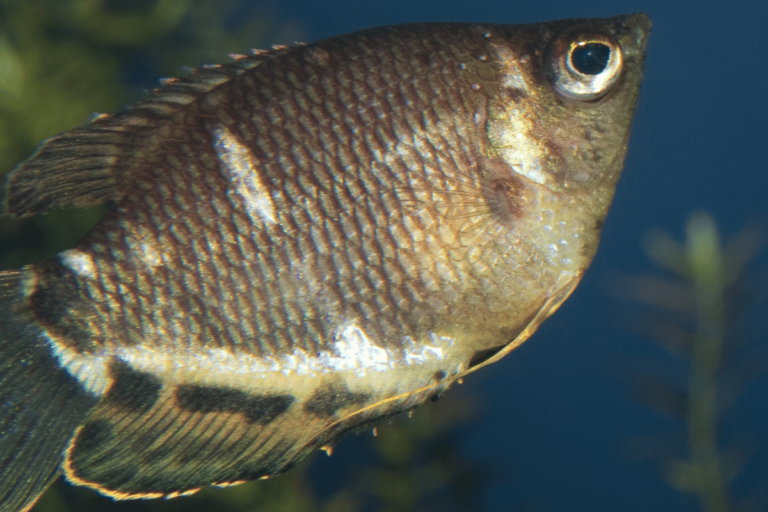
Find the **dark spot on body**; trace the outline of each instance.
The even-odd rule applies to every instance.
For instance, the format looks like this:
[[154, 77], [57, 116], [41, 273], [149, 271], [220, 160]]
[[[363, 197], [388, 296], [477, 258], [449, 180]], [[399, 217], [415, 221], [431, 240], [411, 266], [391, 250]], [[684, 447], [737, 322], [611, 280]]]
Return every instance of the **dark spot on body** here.
[[91, 452], [98, 448], [107, 444], [113, 440], [115, 436], [114, 430], [112, 424], [106, 420], [101, 419], [86, 423], [79, 431], [73, 443], [71, 454], [72, 459], [76, 458], [84, 453]]
[[330, 386], [318, 389], [307, 401], [304, 405], [304, 410], [321, 417], [327, 418], [335, 415], [340, 410], [348, 407], [352, 405], [362, 405], [371, 399], [369, 393], [356, 393], [352, 392], [343, 384], [331, 384]]
[[599, 232], [601, 232], [603, 228], [604, 224], [604, 220], [600, 219], [597, 219], [595, 225], [595, 230]]
[[447, 373], [441, 370], [435, 373], [433, 377], [434, 377], [435, 381], [439, 382], [446, 378]]
[[121, 361], [116, 361], [110, 365], [109, 369], [113, 382], [105, 397], [105, 402], [124, 407], [136, 412], [146, 412], [154, 406], [159, 398], [162, 387], [162, 381], [155, 375], [135, 370]]
[[68, 346], [78, 352], [83, 352], [92, 346], [91, 335], [88, 330], [89, 315], [80, 297], [77, 280], [72, 271], [62, 264], [57, 258], [37, 264], [35, 269], [38, 274], [40, 281], [28, 298], [28, 304], [37, 322], [49, 333], [64, 339]]
[[38, 323], [49, 333], [64, 338], [66, 343], [77, 352], [81, 353], [90, 346], [90, 335], [82, 326], [76, 315], [67, 309], [65, 301], [50, 289], [45, 287], [38, 287], [29, 297], [29, 305]]
[[506, 347], [506, 344], [500, 346], [475, 352], [471, 358], [469, 362], [468, 369], [472, 368], [486, 361], [491, 358], [499, 352]]
[[29, 298], [29, 304], [38, 322], [45, 327], [49, 328], [55, 325], [60, 313], [59, 308], [56, 307], [57, 301], [52, 297], [50, 292], [47, 288], [37, 287]]
[[522, 195], [524, 191], [524, 186], [521, 180], [511, 175], [503, 179], [497, 179], [490, 182], [484, 189], [485, 200], [496, 218], [503, 223], [508, 224], [521, 217], [523, 212], [522, 201]]
[[288, 409], [295, 399], [292, 395], [250, 395], [242, 391], [233, 388], [195, 385], [180, 385], [176, 391], [176, 398], [181, 408], [193, 412], [207, 413], [222, 412], [243, 414], [248, 423], [268, 424]]

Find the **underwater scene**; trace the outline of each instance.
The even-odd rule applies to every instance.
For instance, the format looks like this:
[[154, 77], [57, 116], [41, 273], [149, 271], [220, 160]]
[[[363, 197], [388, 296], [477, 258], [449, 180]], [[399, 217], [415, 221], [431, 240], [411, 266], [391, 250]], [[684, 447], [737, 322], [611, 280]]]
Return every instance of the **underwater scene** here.
[[[713, 2], [601, 1], [576, 4], [555, 0], [524, 3], [415, 0], [407, 2], [200, 0], [0, 0], [0, 178], [34, 153], [56, 176], [32, 171], [8, 179], [0, 225], [0, 297], [0, 324], [26, 341], [35, 326], [46, 331], [53, 355], [0, 348], [0, 464], [0, 511], [185, 510], [315, 512], [645, 510], [759, 511], [768, 509], [768, 308], [768, 182], [763, 145], [768, 134], [767, 63], [754, 52], [768, 44], [762, 4], [721, 6]], [[350, 170], [343, 148], [358, 152], [354, 135], [415, 106], [424, 111], [423, 125], [403, 124], [413, 148], [399, 149], [400, 161], [370, 150], [370, 171], [329, 199], [322, 176], [295, 179], [301, 194], [269, 195], [269, 173], [248, 179], [256, 164], [294, 158], [298, 167], [323, 167], [304, 154], [276, 157], [267, 146], [245, 143], [276, 126], [327, 126], [317, 110], [271, 112], [249, 129], [237, 117], [257, 100], [226, 84], [250, 73], [284, 73], [288, 80], [260, 89], [259, 101], [332, 65], [350, 66], [335, 85], [321, 81], [295, 104], [321, 106], [329, 117], [358, 112], [363, 123], [338, 137], [338, 169]], [[179, 130], [144, 139], [129, 151], [163, 154], [154, 175], [139, 184], [143, 196], [158, 198], [164, 216], [190, 232], [124, 227], [153, 215], [120, 200], [133, 185], [90, 167], [119, 166], [120, 151], [145, 135], [139, 131], [201, 91], [224, 106], [173, 118]], [[235, 266], [249, 254], [241, 239], [244, 221], [258, 226], [258, 247], [280, 247], [261, 257], [257, 277], [244, 270], [207, 270], [180, 249], [176, 265], [208, 277], [191, 284], [180, 273], [124, 275], [131, 250], [151, 270], [171, 264], [157, 250], [208, 229], [208, 252]], [[109, 329], [116, 309], [135, 316], [173, 304], [152, 319], [152, 333], [190, 336], [189, 346], [145, 347], [135, 341], [148, 322], [140, 319], [119, 332]], [[123, 304], [113, 304], [107, 277], [91, 314], [73, 298], [81, 280], [107, 271], [137, 289]], [[306, 232], [316, 248], [378, 238], [392, 218], [411, 228], [340, 260], [309, 254], [298, 233]], [[344, 275], [366, 267], [365, 284], [292, 275], [289, 292], [280, 262], [288, 259]], [[386, 261], [407, 240], [441, 278], [419, 284], [402, 256], [395, 272]], [[242, 330], [215, 324], [222, 346], [194, 345], [210, 331], [196, 320], [202, 310], [232, 312]], [[394, 58], [425, 48], [421, 64], [406, 71], [381, 57], [370, 67], [371, 41], [385, 41]], [[167, 195], [170, 169], [195, 169], [182, 197]], [[132, 449], [109, 448], [116, 433], [153, 453], [134, 470]], [[399, 83], [418, 84], [400, 99], [356, 92]], [[51, 380], [23, 390], [12, 379], [28, 365]], [[145, 236], [123, 253], [109, 244], [121, 229]], [[524, 113], [473, 97], [475, 91], [493, 98], [498, 86]], [[445, 106], [460, 104], [479, 113], [444, 125]], [[397, 176], [398, 165], [428, 168], [431, 155], [440, 174]], [[94, 128], [45, 147], [40, 142], [89, 122]], [[46, 426], [14, 420], [15, 411], [41, 410]], [[567, 41], [565, 71], [538, 64], [558, 57], [559, 41]], [[12, 288], [26, 291], [34, 317], [9, 300]], [[261, 329], [282, 332], [254, 347], [245, 335]], [[244, 297], [258, 295], [257, 314], [237, 316]], [[399, 26], [315, 45], [315, 41], [381, 26]], [[483, 30], [456, 25], [398, 27], [422, 22], [482, 23]], [[59, 477], [58, 451], [43, 454], [47, 442], [67, 447]], [[499, 169], [516, 158], [525, 162], [511, 179]], [[459, 70], [437, 84], [426, 68]], [[210, 164], [227, 172], [228, 185], [209, 179]], [[197, 303], [190, 296], [211, 296], [216, 285], [224, 291], [215, 303]], [[349, 216], [358, 226], [336, 238], [330, 224], [346, 225]], [[493, 150], [476, 149], [475, 128], [490, 139]], [[18, 477], [40, 499], [25, 498], [11, 481]], [[641, 12], [647, 14], [597, 24], [580, 18], [609, 18]], [[32, 263], [40, 270], [19, 280], [14, 271]], [[404, 346], [376, 345], [392, 331]], [[560, 72], [581, 76], [588, 89], [564, 80]], [[318, 190], [315, 210], [299, 196]], [[493, 40], [507, 36], [514, 58]], [[264, 394], [244, 394], [259, 378]], [[241, 465], [243, 453], [260, 461], [258, 466]], [[471, 283], [465, 288], [445, 288], [445, 282]], [[187, 424], [167, 420], [174, 414], [190, 418]], [[96, 163], [70, 165], [73, 155]], [[355, 94], [329, 94], [338, 85]], [[203, 138], [211, 150], [193, 152]], [[386, 288], [389, 302], [372, 298]], [[269, 63], [285, 55], [285, 69]], [[524, 25], [505, 32], [495, 24]], [[333, 343], [321, 344], [327, 325]], [[271, 433], [249, 437], [238, 429]], [[568, 19], [539, 29], [526, 26]], [[457, 64], [465, 53], [475, 64]]]

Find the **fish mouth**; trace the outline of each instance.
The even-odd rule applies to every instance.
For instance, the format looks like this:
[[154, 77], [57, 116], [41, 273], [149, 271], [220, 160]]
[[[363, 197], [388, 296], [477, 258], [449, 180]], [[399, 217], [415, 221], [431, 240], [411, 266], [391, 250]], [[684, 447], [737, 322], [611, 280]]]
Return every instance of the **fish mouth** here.
[[638, 12], [626, 16], [627, 24], [634, 26], [640, 35], [638, 41], [642, 40], [644, 42], [646, 41], [652, 27], [652, 22], [649, 16], [642, 12]]
[[652, 26], [649, 16], [641, 12], [620, 16], [612, 19], [616, 25], [621, 25], [628, 33], [620, 37], [623, 52], [628, 57], [636, 57], [642, 60], [646, 52], [647, 48], [648, 40]]

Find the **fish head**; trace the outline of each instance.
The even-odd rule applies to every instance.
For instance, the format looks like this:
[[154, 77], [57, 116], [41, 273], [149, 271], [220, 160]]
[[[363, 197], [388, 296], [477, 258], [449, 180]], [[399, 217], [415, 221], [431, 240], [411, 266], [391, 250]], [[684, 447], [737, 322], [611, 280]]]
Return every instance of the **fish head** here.
[[493, 57], [500, 71], [487, 105], [487, 164], [483, 166], [483, 177], [498, 190], [506, 189], [512, 192], [507, 213], [509, 233], [526, 234], [549, 246], [547, 238], [540, 230], [543, 210], [557, 209], [551, 220], [565, 227], [566, 234], [581, 236], [575, 265], [582, 273], [589, 264], [597, 248], [601, 228], [614, 194], [626, 154], [630, 128], [642, 80], [645, 54], [651, 23], [644, 13], [605, 19], [575, 20], [501, 28], [491, 44]]
[[501, 70], [501, 78], [495, 99], [489, 109], [488, 135], [494, 153], [510, 166], [519, 177], [544, 186], [556, 193], [575, 194], [592, 194], [597, 190], [608, 197], [601, 201], [606, 211], [622, 169], [632, 119], [643, 75], [643, 67], [650, 21], [644, 13], [606, 19], [582, 20], [513, 27], [504, 43], [494, 45]]
[[[473, 89], [486, 95], [478, 125], [484, 132], [484, 145], [472, 173], [459, 176], [465, 183], [444, 218], [452, 227], [459, 242], [451, 257], [470, 263], [461, 268], [468, 284], [461, 292], [472, 327], [473, 336], [464, 338], [477, 350], [499, 350], [498, 339], [514, 340], [492, 358], [496, 360], [527, 338], [574, 290], [595, 255], [603, 226], [625, 158], [631, 122], [640, 88], [650, 21], [643, 13], [606, 19], [572, 20], [532, 25], [483, 27], [481, 53], [464, 68]], [[463, 329], [457, 301], [452, 310], [455, 328]], [[478, 288], [476, 303], [469, 305]]]

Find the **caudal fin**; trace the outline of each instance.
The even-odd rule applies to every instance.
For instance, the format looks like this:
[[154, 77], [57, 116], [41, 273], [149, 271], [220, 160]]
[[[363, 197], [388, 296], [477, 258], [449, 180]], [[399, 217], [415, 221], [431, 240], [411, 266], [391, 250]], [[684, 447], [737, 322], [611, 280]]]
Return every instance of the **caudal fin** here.
[[52, 355], [23, 298], [21, 287], [22, 271], [0, 272], [0, 512], [17, 512], [27, 510], [58, 475], [63, 452], [77, 427], [83, 422], [88, 412], [97, 403], [68, 372], [60, 367], [56, 358]]

